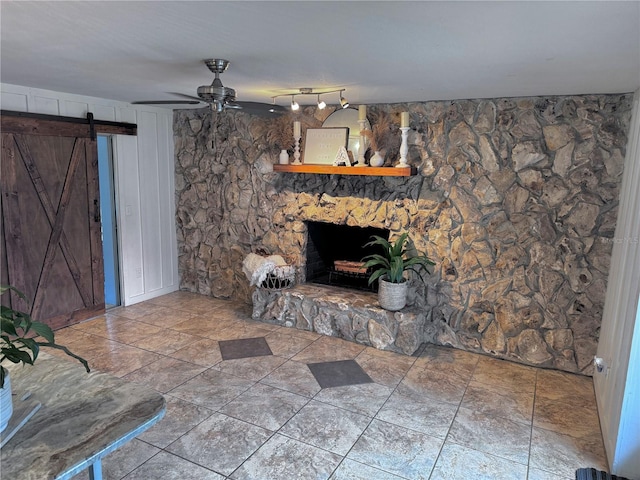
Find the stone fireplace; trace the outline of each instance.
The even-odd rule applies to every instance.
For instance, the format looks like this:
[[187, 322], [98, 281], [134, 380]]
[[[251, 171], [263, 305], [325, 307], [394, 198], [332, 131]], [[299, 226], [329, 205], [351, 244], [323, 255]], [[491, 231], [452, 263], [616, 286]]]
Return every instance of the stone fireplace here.
[[[272, 173], [278, 152], [265, 141], [270, 121], [231, 111], [218, 116], [206, 109], [175, 112], [174, 123], [176, 158], [176, 198], [181, 287], [201, 294], [251, 301], [252, 290], [240, 268], [245, 254], [260, 249], [289, 256], [299, 266], [302, 279], [307, 265], [308, 221], [351, 226], [368, 226], [388, 230], [391, 239], [407, 230], [416, 247], [438, 263], [425, 285], [417, 284], [411, 290], [408, 311], [424, 319], [422, 336], [429, 341], [533, 365], [589, 374], [599, 335], [631, 109], [632, 94], [466, 100], [368, 106], [369, 113], [386, 112], [397, 125], [401, 111], [410, 111], [409, 162], [418, 169], [418, 175], [406, 178]], [[342, 322], [363, 322], [363, 314], [357, 302], [346, 309], [360, 314], [323, 325], [340, 333]], [[332, 112], [308, 107], [297, 117], [319, 122]], [[400, 328], [404, 318], [378, 323], [386, 328]], [[397, 152], [387, 152], [387, 164], [396, 162]]]
[[307, 221], [307, 237], [305, 257], [306, 268], [305, 273], [306, 282], [350, 288], [358, 290], [377, 291], [376, 285], [368, 286], [368, 274], [357, 266], [365, 256], [376, 253], [380, 253], [380, 248], [372, 247], [365, 247], [373, 235], [389, 239], [389, 230], [380, 228], [344, 225], [323, 222]]

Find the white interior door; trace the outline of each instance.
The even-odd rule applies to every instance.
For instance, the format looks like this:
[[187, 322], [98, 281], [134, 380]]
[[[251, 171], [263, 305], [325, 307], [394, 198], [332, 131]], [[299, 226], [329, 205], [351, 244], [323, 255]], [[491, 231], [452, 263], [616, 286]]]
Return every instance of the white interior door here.
[[639, 318], [640, 280], [640, 91], [636, 91], [622, 184], [618, 217], [616, 228], [605, 304], [596, 360], [601, 364], [594, 374], [594, 383], [603, 435], [611, 472], [618, 475], [640, 480], [640, 322]]

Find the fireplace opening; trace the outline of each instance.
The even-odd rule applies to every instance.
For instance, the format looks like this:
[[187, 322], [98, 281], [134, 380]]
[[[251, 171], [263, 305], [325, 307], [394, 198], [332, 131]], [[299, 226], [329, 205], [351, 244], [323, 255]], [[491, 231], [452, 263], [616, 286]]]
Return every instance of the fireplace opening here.
[[370, 241], [373, 234], [389, 240], [389, 230], [371, 227], [361, 227], [309, 221], [307, 225], [308, 235], [306, 255], [306, 278], [308, 283], [314, 283], [332, 285], [361, 290], [377, 291], [377, 282], [370, 286], [368, 284], [369, 273], [362, 268], [362, 258], [371, 254], [382, 253], [382, 249], [378, 246], [367, 247], [363, 246]]

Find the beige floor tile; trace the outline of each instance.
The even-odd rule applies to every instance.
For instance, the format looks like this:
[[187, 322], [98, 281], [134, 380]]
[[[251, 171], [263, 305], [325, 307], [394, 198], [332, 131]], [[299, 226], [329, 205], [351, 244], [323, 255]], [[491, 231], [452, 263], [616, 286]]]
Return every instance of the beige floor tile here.
[[306, 364], [301, 362], [291, 361], [287, 361], [261, 380], [260, 383], [270, 385], [294, 393], [307, 397], [312, 397], [322, 389]]
[[416, 360], [414, 357], [379, 350], [371, 347], [368, 347], [356, 357], [356, 361], [371, 378], [375, 382], [392, 388], [397, 386]]
[[197, 365], [172, 358], [166, 357], [165, 356], [122, 377], [127, 380], [145, 385], [161, 393], [165, 393], [182, 384], [203, 372], [206, 368]]
[[592, 378], [563, 372], [548, 370], [539, 370], [536, 385], [536, 397], [543, 398], [549, 400], [561, 401], [571, 405], [595, 405], [595, 396]]
[[533, 468], [557, 474], [560, 477], [575, 478], [575, 470], [579, 468], [595, 468], [599, 470], [607, 470], [607, 464], [602, 439], [597, 437], [579, 438], [534, 427], [532, 432], [531, 451], [529, 465]]
[[205, 468], [164, 451], [162, 451], [136, 469], [124, 478], [124, 480], [224, 480], [225, 477]]
[[197, 315], [193, 317], [170, 327], [173, 330], [197, 336], [208, 338], [214, 338], [216, 333], [235, 325], [233, 321], [228, 320], [207, 318]]
[[250, 388], [255, 382], [214, 370], [210, 369], [170, 391], [170, 395], [177, 397], [189, 402], [215, 411], [221, 408], [228, 403]]
[[118, 348], [113, 350], [109, 353], [90, 358], [89, 364], [91, 368], [99, 371], [106, 372], [118, 377], [122, 377], [132, 372], [161, 358], [159, 354], [142, 350], [124, 345], [120, 345]]
[[445, 480], [467, 480], [471, 479], [484, 480], [527, 480], [527, 466], [462, 446], [447, 441], [443, 447], [433, 471], [432, 479]]
[[269, 332], [266, 336], [265, 339], [274, 355], [286, 358], [291, 358], [312, 343], [315, 339], [312, 340], [296, 334], [294, 330], [290, 329], [280, 329]]
[[454, 372], [450, 370], [439, 371], [439, 370], [426, 369], [415, 364], [414, 365], [397, 387], [397, 391], [405, 395], [414, 396], [418, 398], [428, 398], [434, 401], [443, 402], [458, 405], [462, 399], [468, 382], [467, 378], [459, 376]]
[[92, 334], [97, 331], [100, 332], [106, 329], [108, 324], [120, 322], [127, 322], [132, 320], [110, 313], [108, 314], [102, 315], [77, 324], [73, 325], [73, 329]]
[[178, 350], [168, 354], [170, 356], [182, 360], [191, 362], [201, 366], [210, 367], [222, 361], [222, 357], [220, 351], [218, 341], [207, 338], [201, 338]]
[[208, 338], [215, 339], [219, 341], [247, 338], [252, 338], [265, 337], [272, 332], [272, 330], [265, 328], [261, 325], [251, 324], [242, 322], [217, 331], [207, 333]]
[[271, 373], [281, 365], [286, 362], [285, 358], [274, 356], [262, 356], [258, 357], [254, 357], [222, 361], [211, 367], [216, 370], [242, 378], [257, 381], [263, 378]]
[[349, 459], [344, 459], [340, 465], [331, 476], [329, 480], [403, 480], [403, 478], [389, 473]]
[[583, 403], [577, 405], [573, 405], [564, 401], [551, 400], [541, 397], [536, 397], [534, 414], [533, 419], [533, 425], [537, 427], [577, 437], [600, 436], [601, 432], [597, 409], [595, 405], [586, 405]]
[[72, 344], [74, 353], [83, 357], [88, 360], [103, 356], [117, 355], [118, 352], [125, 351], [129, 348], [132, 348], [123, 344], [106, 338], [93, 335], [90, 335], [90, 339], [86, 337], [84, 341], [76, 342]]
[[89, 334], [78, 329], [71, 327], [67, 327], [62, 329], [54, 331], [54, 335], [56, 343], [63, 345], [68, 347], [74, 343], [79, 342], [87, 343], [92, 341], [92, 336]]
[[371, 417], [374, 417], [392, 394], [392, 389], [376, 383], [365, 383], [360, 384], [328, 388], [322, 389], [313, 399], [326, 403], [357, 413]]
[[317, 401], [312, 400], [301, 409], [295, 416], [280, 429], [281, 434], [326, 450], [339, 455], [346, 455], [371, 421], [371, 418]]
[[425, 480], [429, 479], [444, 440], [415, 431], [374, 419], [348, 454], [347, 458], [396, 475], [406, 479], [417, 480]]
[[450, 442], [525, 465], [528, 463], [531, 431], [530, 426], [501, 417], [490, 416], [461, 407], [456, 415], [447, 438]]
[[310, 363], [345, 360], [354, 359], [366, 348], [364, 346], [333, 337], [321, 337], [292, 358], [292, 360], [300, 362]]
[[272, 431], [278, 430], [309, 402], [308, 398], [266, 385], [256, 384], [219, 410], [223, 414], [236, 418]]
[[491, 385], [510, 391], [528, 392], [533, 396], [536, 386], [536, 369], [504, 360], [483, 356], [479, 359], [477, 367], [472, 378], [473, 382]]
[[531, 424], [533, 417], [534, 396], [532, 392], [519, 390], [508, 387], [497, 386], [493, 384], [481, 383], [472, 380], [469, 384], [466, 390], [462, 401], [461, 406], [469, 409], [489, 415], [500, 416], [522, 423]]
[[131, 306], [120, 307], [110, 310], [110, 313], [113, 313], [119, 316], [135, 320], [141, 317], [152, 314], [161, 314], [164, 308], [149, 302], [142, 302]]
[[527, 480], [575, 480], [575, 475], [571, 476], [560, 476], [554, 473], [549, 472], [529, 467], [528, 473]]
[[428, 369], [454, 373], [463, 378], [469, 379], [473, 373], [479, 360], [479, 355], [451, 348], [432, 345], [428, 345], [416, 361], [414, 367], [423, 367]]
[[192, 344], [197, 341], [203, 338], [196, 336], [181, 332], [163, 330], [157, 333], [139, 340], [130, 343], [130, 345], [138, 348], [168, 355], [182, 348]]
[[164, 448], [182, 436], [214, 413], [212, 410], [196, 405], [170, 395], [165, 395], [166, 403], [167, 404], [165, 416], [155, 425], [142, 434], [138, 436], [138, 438], [159, 448]]
[[427, 397], [409, 396], [395, 391], [377, 414], [376, 418], [389, 423], [414, 430], [436, 437], [444, 439], [450, 428], [458, 409], [457, 405], [441, 402], [433, 401]]
[[101, 318], [79, 325], [77, 328], [84, 332], [102, 337], [125, 344], [132, 344], [142, 339], [160, 332], [164, 329], [153, 325], [132, 320], [122, 317], [109, 317], [107, 318]]
[[164, 329], [168, 329], [178, 324], [194, 318], [196, 315], [188, 311], [166, 308], [161, 311], [140, 317], [137, 320], [144, 323], [155, 325]]
[[229, 475], [237, 468], [271, 437], [273, 432], [221, 414], [216, 413], [190, 431], [168, 447], [168, 451], [188, 460], [224, 475]]
[[281, 480], [326, 479], [339, 464], [343, 457], [327, 451], [276, 433], [231, 475], [232, 480]]

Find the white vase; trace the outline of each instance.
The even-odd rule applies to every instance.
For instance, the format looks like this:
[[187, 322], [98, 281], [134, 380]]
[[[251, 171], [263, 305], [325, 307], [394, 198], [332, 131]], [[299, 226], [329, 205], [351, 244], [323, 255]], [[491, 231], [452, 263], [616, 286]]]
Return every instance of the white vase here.
[[12, 398], [11, 385], [9, 373], [5, 368], [4, 386], [0, 390], [0, 432], [4, 431], [8, 425], [8, 424], [13, 412]]
[[401, 310], [406, 305], [407, 293], [407, 288], [408, 282], [404, 281], [401, 283], [392, 283], [380, 278], [379, 283], [378, 298], [380, 306], [386, 310], [393, 311]]
[[379, 151], [375, 151], [373, 155], [370, 158], [369, 163], [371, 167], [381, 167], [384, 163], [384, 158], [380, 153]]
[[279, 164], [289, 164], [289, 155], [286, 149], [282, 149], [279, 155]]

